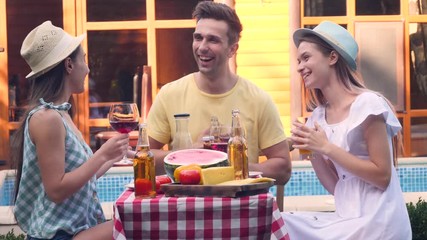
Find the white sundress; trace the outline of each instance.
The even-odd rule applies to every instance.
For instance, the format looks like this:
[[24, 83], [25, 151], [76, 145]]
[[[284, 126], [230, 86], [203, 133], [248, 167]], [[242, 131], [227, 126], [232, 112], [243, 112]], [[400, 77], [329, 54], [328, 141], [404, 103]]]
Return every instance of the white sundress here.
[[[284, 212], [282, 215], [291, 240], [310, 240], [314, 239], [331, 240], [348, 240], [352, 239], [375, 240], [406, 240], [412, 238], [410, 222], [396, 170], [393, 165], [390, 183], [385, 192], [379, 189], [348, 172], [334, 162], [339, 178], [334, 191], [336, 212]], [[325, 107], [317, 107], [307, 123], [311, 127], [315, 121], [324, 129], [330, 142], [339, 146], [362, 159], [369, 159], [366, 143], [363, 138], [363, 133], [360, 125], [370, 115], [382, 115], [386, 123], [387, 132], [389, 137], [390, 156], [393, 156], [392, 149], [392, 139], [402, 127], [385, 100], [380, 96], [372, 92], [366, 92], [359, 95], [352, 104], [348, 117], [342, 122], [335, 124], [327, 124], [325, 116]]]

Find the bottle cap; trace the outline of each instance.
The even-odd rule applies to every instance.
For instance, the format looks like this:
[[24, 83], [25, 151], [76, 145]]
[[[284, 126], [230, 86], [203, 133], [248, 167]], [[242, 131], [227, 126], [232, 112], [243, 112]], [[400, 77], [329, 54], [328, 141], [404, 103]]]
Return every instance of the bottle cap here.
[[188, 117], [191, 115], [187, 113], [182, 113], [180, 114], [175, 114], [174, 117], [177, 118], [184, 117]]
[[202, 139], [202, 141], [206, 142], [210, 141], [214, 139], [214, 136], [203, 136]]

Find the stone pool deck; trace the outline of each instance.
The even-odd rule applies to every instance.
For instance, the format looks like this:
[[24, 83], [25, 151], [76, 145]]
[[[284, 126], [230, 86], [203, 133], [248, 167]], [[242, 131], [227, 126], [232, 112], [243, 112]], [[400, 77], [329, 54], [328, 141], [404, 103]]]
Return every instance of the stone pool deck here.
[[[313, 196], [292, 196], [284, 197], [284, 211], [334, 211], [335, 207], [334, 203], [333, 196], [329, 195], [315, 195]], [[0, 206], [0, 234], [5, 234], [13, 228], [15, 233], [22, 233], [22, 230], [17, 226], [13, 216], [12, 209], [10, 206]], [[420, 197], [425, 200], [427, 200], [427, 192], [405, 192], [404, 195], [405, 200], [407, 203], [411, 202], [416, 203]], [[113, 202], [108, 202], [106, 203], [102, 203], [103, 210], [107, 219], [112, 219], [113, 215]]]

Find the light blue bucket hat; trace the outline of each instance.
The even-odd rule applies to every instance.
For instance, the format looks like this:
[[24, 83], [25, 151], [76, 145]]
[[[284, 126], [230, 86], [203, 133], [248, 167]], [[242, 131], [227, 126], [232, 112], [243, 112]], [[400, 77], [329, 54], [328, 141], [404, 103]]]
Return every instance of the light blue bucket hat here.
[[313, 29], [304, 28], [296, 30], [293, 35], [293, 39], [296, 46], [298, 47], [300, 43], [302, 38], [308, 35], [315, 35], [319, 37], [327, 43], [339, 53], [342, 58], [346, 61], [353, 70], [357, 70], [356, 59], [358, 51], [358, 46], [356, 42], [350, 33], [344, 28], [337, 24], [330, 21], [323, 21]]

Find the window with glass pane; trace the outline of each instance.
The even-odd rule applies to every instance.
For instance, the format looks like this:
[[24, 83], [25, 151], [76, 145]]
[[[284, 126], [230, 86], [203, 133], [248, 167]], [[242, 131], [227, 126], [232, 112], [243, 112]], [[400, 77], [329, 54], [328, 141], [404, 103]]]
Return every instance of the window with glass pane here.
[[427, 1], [425, 0], [408, 0], [409, 14], [412, 15], [418, 15], [427, 14]]
[[102, 133], [112, 131], [111, 127], [90, 127], [90, 136], [89, 145], [91, 148], [93, 152], [94, 152], [100, 148], [101, 146], [107, 139], [103, 139], [101, 136]]
[[146, 30], [122, 30], [118, 31], [88, 31], [88, 54], [89, 58], [88, 63], [90, 69], [89, 78], [89, 91], [90, 113], [90, 118], [106, 118], [108, 111], [111, 102], [133, 101], [135, 94], [138, 94], [137, 89], [134, 89], [134, 77], [138, 68], [147, 64], [147, 39]]
[[397, 111], [405, 111], [404, 100], [404, 60], [403, 51], [404, 47], [403, 38], [403, 22], [355, 22], [355, 38], [359, 45], [358, 67], [361, 72], [366, 85], [370, 89], [380, 92], [392, 102]]
[[38, 1], [24, 0], [19, 1], [7, 1], [6, 8], [7, 6], [7, 44], [8, 62], [9, 110], [9, 121], [18, 121], [25, 111], [28, 100], [30, 86], [29, 84], [29, 80], [24, 77], [31, 72], [31, 69], [21, 56], [20, 51], [22, 43], [27, 34], [34, 28], [45, 21], [50, 20], [54, 25], [62, 28], [63, 26], [62, 1], [52, 0], [45, 0], [42, 5]]
[[425, 117], [419, 118], [412, 118], [411, 121], [411, 156], [416, 157], [424, 156], [425, 158], [427, 155], [427, 147], [426, 149], [427, 143], [427, 118]]
[[398, 141], [400, 141], [396, 144], [399, 144], [393, 147], [397, 148], [398, 153], [398, 157], [403, 157], [404, 155], [404, 147], [403, 147], [405, 143], [404, 144], [404, 139], [403, 137], [405, 133], [405, 128], [403, 126], [404, 126], [403, 121], [404, 121], [402, 117], [398, 117], [399, 122], [402, 127], [401, 132], [400, 140], [399, 138]]
[[119, 21], [142, 20], [146, 20], [146, 0], [86, 0], [87, 14], [87, 19], [89, 22], [94, 21]]
[[356, 0], [356, 15], [399, 15], [400, 13], [400, 0]]
[[155, 9], [156, 19], [159, 20], [183, 19], [192, 19], [192, 13], [195, 7], [200, 0], [178, 0], [180, 1], [174, 0], [156, 0], [155, 3]]
[[158, 88], [169, 82], [180, 78], [192, 72], [198, 71], [197, 65], [194, 59], [192, 48], [192, 40], [194, 29], [158, 29], [156, 32], [157, 58], [157, 78]]
[[[314, 29], [317, 25], [304, 25], [304, 28]], [[340, 26], [346, 29], [347, 29], [347, 25], [345, 24], [339, 24]]]
[[346, 14], [346, 1], [340, 0], [304, 0], [304, 16], [345, 16]]
[[427, 109], [427, 63], [426, 59], [427, 43], [427, 23], [410, 23], [409, 26], [410, 52], [410, 80], [411, 102], [411, 109]]

